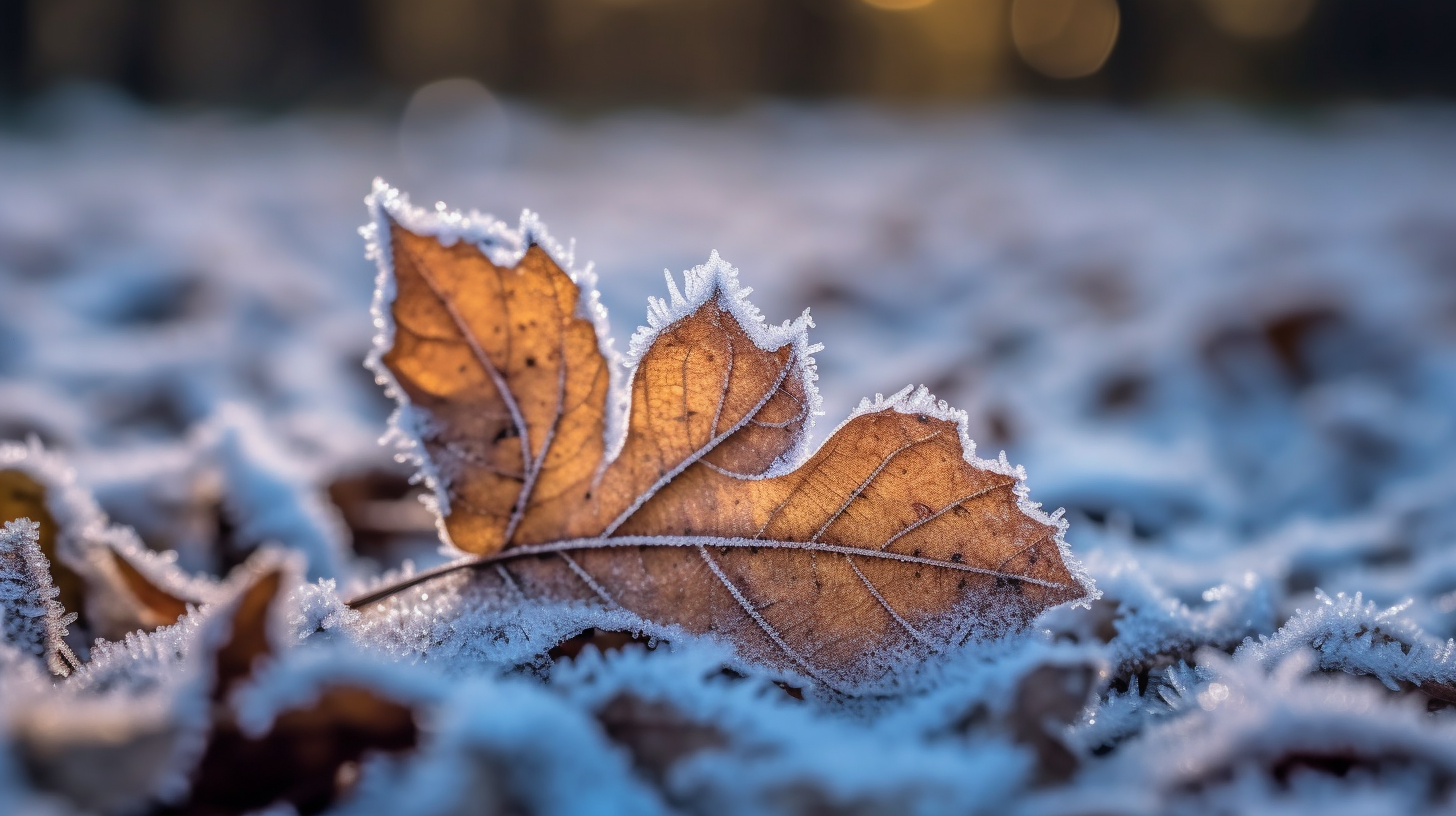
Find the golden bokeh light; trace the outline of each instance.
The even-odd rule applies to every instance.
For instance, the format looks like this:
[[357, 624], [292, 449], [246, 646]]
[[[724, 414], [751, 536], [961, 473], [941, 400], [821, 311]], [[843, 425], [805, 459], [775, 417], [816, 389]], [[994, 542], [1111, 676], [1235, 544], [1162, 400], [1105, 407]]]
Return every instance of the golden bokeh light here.
[[1111, 53], [1116, 42], [1120, 25], [1120, 13], [1115, 0], [1015, 0], [1011, 13], [1012, 38], [1018, 53], [1028, 65], [1043, 75], [1057, 79], [1071, 79], [1091, 75], [1100, 69]]
[[929, 5], [936, 0], [862, 0], [868, 5], [878, 9], [896, 11], [903, 11], [921, 8]]
[[1220, 29], [1234, 36], [1249, 39], [1270, 39], [1288, 35], [1299, 29], [1308, 18], [1315, 4], [1313, 0], [1202, 0], [1202, 5], [1207, 15]]

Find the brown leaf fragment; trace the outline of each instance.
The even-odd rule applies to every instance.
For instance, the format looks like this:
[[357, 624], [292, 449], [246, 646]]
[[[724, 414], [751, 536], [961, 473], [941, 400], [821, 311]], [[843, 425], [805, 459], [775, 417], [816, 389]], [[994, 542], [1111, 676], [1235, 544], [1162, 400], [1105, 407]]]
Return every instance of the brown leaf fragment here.
[[[479, 581], [519, 596], [621, 607], [657, 624], [727, 638], [748, 659], [847, 691], [878, 684], [897, 669], [975, 637], [996, 637], [1021, 628], [1048, 607], [1088, 597], [1092, 587], [1066, 562], [1062, 523], [1024, 500], [1020, 472], [1006, 463], [976, 459], [965, 435], [966, 419], [921, 389], [866, 403], [810, 456], [806, 434], [818, 403], [807, 314], [793, 324], [765, 325], [737, 282], [736, 271], [716, 257], [687, 274], [684, 291], [669, 279], [671, 299], [651, 302], [650, 323], [632, 342], [636, 364], [626, 391], [625, 429], [613, 420], [608, 358], [593, 320], [596, 296], [558, 265], [549, 240], [528, 231], [516, 262], [499, 266], [472, 240], [458, 239], [460, 216], [429, 217], [385, 186], [372, 197], [381, 286], [375, 307], [383, 328], [372, 363], [401, 405], [395, 419], [434, 490], [449, 542], [478, 557], [447, 567], [482, 566]], [[356, 600], [364, 604], [402, 588], [398, 585]]]
[[650, 650], [655, 648], [655, 642], [651, 639], [634, 633], [588, 628], [575, 636], [565, 639], [546, 652], [553, 660], [574, 659], [588, 646], [592, 646], [602, 653], [619, 651], [631, 644], [638, 644]]
[[408, 471], [376, 468], [343, 473], [328, 484], [327, 493], [331, 502], [339, 511], [350, 533], [354, 554], [374, 561], [386, 568], [395, 568], [422, 549], [436, 547], [435, 516], [419, 501], [422, 488], [410, 483]]
[[1016, 741], [1031, 748], [1037, 757], [1036, 776], [1040, 783], [1056, 783], [1065, 781], [1071, 777], [1079, 765], [1079, 759], [1067, 746], [1058, 732], [1071, 725], [1087, 705], [1094, 691], [1093, 684], [1097, 677], [1096, 669], [1087, 665], [1061, 665], [1047, 664], [1035, 668], [1022, 679], [1007, 719], [1009, 730]]
[[189, 612], [188, 602], [163, 589], [145, 575], [124, 556], [112, 549], [107, 549], [112, 564], [133, 601], [140, 626], [147, 631], [172, 624]]
[[214, 700], [225, 700], [233, 688], [250, 677], [259, 661], [274, 652], [269, 633], [271, 609], [282, 584], [284, 572], [280, 567], [262, 571], [242, 592], [232, 610], [228, 636], [215, 654]]
[[287, 802], [304, 815], [323, 812], [352, 786], [360, 760], [372, 752], [399, 752], [415, 748], [419, 735], [413, 709], [362, 687], [342, 684], [324, 688], [315, 704], [279, 713], [270, 730], [259, 738], [247, 735], [231, 719], [217, 723], [195, 775], [188, 802], [171, 812], [199, 816], [229, 816], [253, 812], [279, 802]]
[[948, 731], [963, 735], [986, 731], [999, 732], [1031, 751], [1035, 758], [1034, 777], [1037, 783], [1044, 785], [1064, 782], [1074, 774], [1080, 765], [1080, 758], [1067, 746], [1062, 734], [1095, 698], [1095, 684], [1099, 676], [1099, 667], [1079, 661], [1065, 663], [1049, 661], [1011, 669], [1015, 674], [1005, 699], [1000, 701], [989, 698], [977, 700], [963, 713], [954, 719]]
[[265, 553], [262, 564], [244, 565], [245, 583], [213, 622], [218, 631], [214, 660], [216, 679], [211, 696], [211, 726], [201, 758], [192, 770], [188, 798], [158, 812], [194, 816], [231, 816], [254, 812], [282, 801], [291, 804], [300, 815], [323, 812], [357, 781], [359, 761], [372, 752], [398, 752], [414, 748], [419, 738], [414, 708], [349, 680], [323, 683], [314, 701], [279, 712], [265, 733], [252, 734], [241, 726], [230, 699], [233, 691], [251, 680], [261, 661], [278, 653], [270, 632], [284, 588], [298, 580], [294, 567]]
[[212, 599], [217, 585], [210, 579], [186, 574], [171, 559], [148, 549], [130, 527], [112, 524], [90, 493], [76, 484], [64, 460], [35, 444], [0, 443], [0, 515], [34, 513], [42, 555], [47, 559], [61, 605], [78, 616], [65, 641], [82, 661], [89, 659], [89, 644], [97, 640], [119, 640], [136, 630], [150, 631], [176, 622], [189, 603], [198, 606]]

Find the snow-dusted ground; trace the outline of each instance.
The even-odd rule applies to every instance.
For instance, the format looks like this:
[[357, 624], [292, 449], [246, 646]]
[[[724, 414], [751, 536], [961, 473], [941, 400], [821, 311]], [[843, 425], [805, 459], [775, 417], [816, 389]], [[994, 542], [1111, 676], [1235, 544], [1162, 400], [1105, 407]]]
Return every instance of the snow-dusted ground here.
[[[514, 806], [541, 813], [770, 812], [934, 813], [1417, 812], [1456, 807], [1456, 722], [1440, 702], [1456, 675], [1456, 389], [1456, 112], [1377, 108], [1274, 122], [1206, 109], [1135, 115], [1078, 108], [893, 115], [862, 110], [769, 108], [711, 120], [642, 113], [576, 123], [509, 108], [436, 153], [401, 151], [393, 124], [343, 116], [258, 122], [216, 114], [165, 117], [77, 97], [35, 111], [28, 131], [0, 136], [0, 438], [37, 437], [62, 457], [104, 511], [192, 573], [216, 573], [264, 543], [302, 550], [310, 576], [362, 587], [379, 563], [355, 558], [346, 524], [373, 531], [372, 559], [431, 558], [426, 521], [388, 495], [350, 504], [339, 484], [392, 466], [376, 443], [389, 409], [365, 369], [373, 272], [356, 233], [373, 176], [382, 175], [414, 196], [508, 217], [529, 206], [594, 266], [620, 349], [663, 278], [721, 252], [772, 321], [812, 308], [827, 430], [865, 396], [919, 382], [968, 412], [981, 453], [1026, 465], [1033, 499], [1069, 509], [1070, 541], [1105, 595], [1091, 610], [1054, 611], [1031, 637], [967, 652], [926, 673], [919, 693], [871, 704], [789, 699], [760, 675], [728, 680], [711, 644], [532, 663], [549, 639], [581, 625], [473, 609], [446, 591], [389, 620], [350, 618], [326, 584], [300, 592], [291, 627], [301, 641], [241, 706], [261, 719], [327, 676], [361, 677], [426, 701], [437, 723], [416, 759], [369, 764], [344, 812], [459, 813], [484, 762]], [[597, 723], [624, 690], [729, 736], [647, 781]], [[138, 638], [52, 689], [3, 654], [0, 701], [185, 693], [137, 665], [168, 651]], [[0, 802], [67, 812], [69, 803], [38, 793], [20, 761], [0, 761]], [[200, 627], [179, 626], [155, 638], [186, 648]], [[49, 475], [36, 448], [4, 454]], [[1045, 724], [1066, 749], [1035, 736]]]

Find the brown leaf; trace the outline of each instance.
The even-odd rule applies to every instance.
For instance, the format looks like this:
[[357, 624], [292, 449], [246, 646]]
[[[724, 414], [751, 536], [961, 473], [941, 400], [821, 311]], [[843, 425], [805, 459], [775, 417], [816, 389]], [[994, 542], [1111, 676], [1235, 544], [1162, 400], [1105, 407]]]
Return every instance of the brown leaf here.
[[357, 763], [369, 752], [400, 752], [416, 746], [418, 733], [414, 708], [349, 681], [324, 684], [314, 702], [279, 712], [268, 731], [260, 735], [248, 734], [240, 725], [228, 699], [235, 689], [250, 681], [261, 661], [277, 654], [270, 630], [282, 589], [298, 579], [284, 563], [248, 567], [248, 582], [215, 624], [226, 631], [216, 650], [211, 729], [201, 758], [193, 771], [188, 799], [163, 812], [204, 816], [227, 816], [252, 812], [279, 802], [288, 802], [301, 814], [318, 813], [334, 802], [357, 778]]
[[360, 686], [342, 684], [326, 687], [313, 704], [281, 712], [268, 732], [257, 738], [244, 733], [232, 719], [217, 722], [194, 778], [190, 799], [176, 812], [212, 816], [250, 813], [281, 801], [290, 803], [301, 815], [325, 811], [352, 783], [359, 762], [368, 752], [401, 752], [416, 746], [419, 734], [413, 709]]
[[237, 599], [231, 613], [227, 638], [218, 649], [215, 656], [215, 673], [214, 700], [225, 700], [233, 688], [250, 677], [258, 661], [273, 654], [274, 649], [269, 633], [271, 609], [283, 582], [284, 572], [282, 568], [265, 569], [254, 577]]
[[1018, 629], [1047, 607], [1086, 597], [1090, 589], [1064, 563], [1060, 524], [1024, 502], [1009, 464], [973, 459], [963, 437], [964, 418], [921, 390], [866, 404], [806, 460], [803, 443], [817, 400], [806, 319], [779, 327], [765, 326], [718, 256], [687, 275], [687, 292], [652, 304], [653, 328], [633, 341], [641, 352], [631, 379], [626, 427], [615, 456], [608, 361], [591, 318], [594, 303], [541, 245], [531, 242], [512, 267], [496, 265], [476, 243], [432, 237], [459, 222], [433, 221], [385, 187], [375, 194], [377, 255], [383, 272], [379, 312], [391, 318], [376, 367], [402, 405], [395, 422], [419, 441], [416, 453], [433, 486], [450, 542], [472, 554], [484, 580], [528, 597], [593, 602], [625, 608], [653, 622], [728, 637], [748, 659], [814, 677], [836, 689], [860, 688], [902, 665], [975, 636], [993, 637]]
[[214, 581], [187, 575], [168, 559], [148, 550], [130, 529], [112, 524], [90, 495], [74, 484], [63, 459], [35, 444], [0, 443], [0, 516], [26, 516], [38, 522], [40, 549], [48, 561], [61, 605], [79, 616], [66, 639], [82, 661], [89, 658], [88, 644], [97, 639], [118, 640], [137, 630], [149, 631], [175, 622], [186, 610], [187, 604], [199, 605], [211, 599]]
[[112, 565], [135, 604], [134, 608], [142, 628], [147, 631], [172, 624], [188, 613], [188, 602], [163, 589], [138, 569], [124, 556], [112, 549], [107, 549]]

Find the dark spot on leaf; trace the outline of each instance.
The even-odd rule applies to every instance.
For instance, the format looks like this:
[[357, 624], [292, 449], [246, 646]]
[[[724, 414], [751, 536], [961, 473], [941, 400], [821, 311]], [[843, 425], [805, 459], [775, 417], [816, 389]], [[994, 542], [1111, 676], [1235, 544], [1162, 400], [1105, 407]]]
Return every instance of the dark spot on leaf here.
[[1020, 594], [1024, 591], [1023, 582], [1020, 578], [1009, 576], [997, 576], [994, 582], [994, 586], [999, 589], [1004, 588], [1008, 588], [1014, 591], [1015, 593]]
[[962, 553], [956, 552], [951, 555], [951, 561], [955, 563], [962, 563], [964, 559]]
[[913, 502], [912, 507], [918, 519], [924, 519], [929, 517], [933, 512], [930, 507], [920, 502]]
[[528, 367], [536, 367], [536, 359], [533, 357], [527, 357], [525, 360], [525, 365]]
[[506, 425], [497, 432], [493, 438], [493, 443], [498, 443], [504, 440], [519, 437], [514, 425]]

